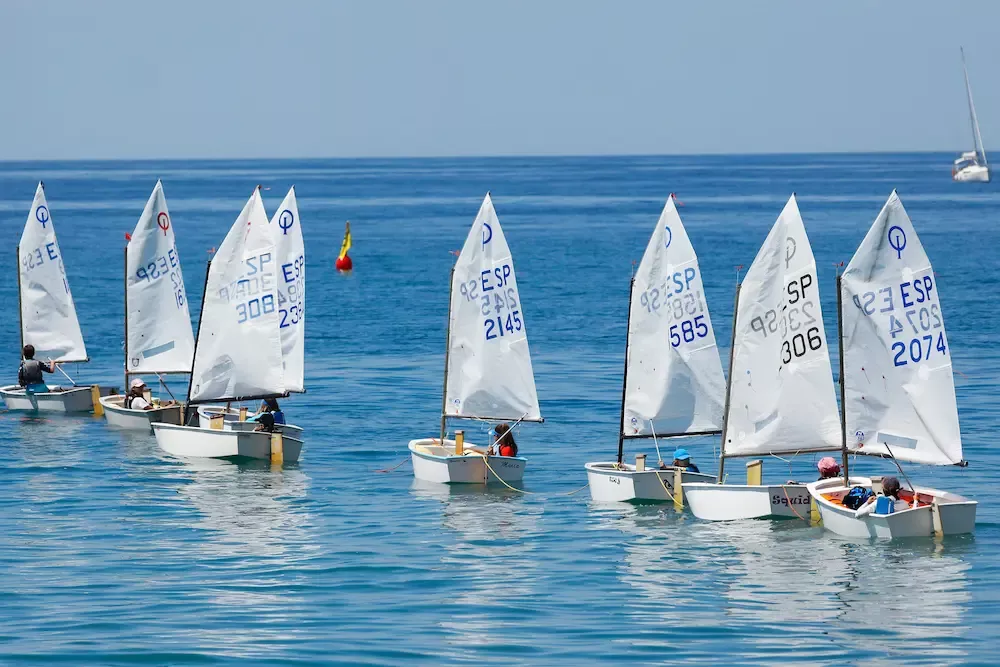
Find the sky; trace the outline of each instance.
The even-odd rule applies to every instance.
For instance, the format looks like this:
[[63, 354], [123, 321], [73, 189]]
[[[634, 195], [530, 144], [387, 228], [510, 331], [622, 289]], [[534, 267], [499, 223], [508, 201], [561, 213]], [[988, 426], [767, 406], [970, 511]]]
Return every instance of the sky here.
[[760, 1], [422, 0], [172, 0], [157, 3], [128, 0], [7, 1], [0, 3], [0, 91], [0, 160], [43, 159], [314, 157], [758, 153], [850, 151], [957, 151], [972, 149], [959, 50], [964, 45], [986, 148], [1000, 143], [1000, 2], [946, 2], [918, 0], [812, 2]]

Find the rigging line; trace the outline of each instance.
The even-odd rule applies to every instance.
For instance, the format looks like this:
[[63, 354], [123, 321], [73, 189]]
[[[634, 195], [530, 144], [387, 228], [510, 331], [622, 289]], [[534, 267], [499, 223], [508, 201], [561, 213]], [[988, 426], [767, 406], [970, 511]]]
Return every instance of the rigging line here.
[[913, 492], [915, 499], [917, 494], [916, 490], [914, 486], [891, 451], [889, 447], [888, 443], [884, 442], [881, 444], [885, 445], [888, 452], [892, 460], [896, 466], [900, 473], [904, 478], [910, 487], [910, 490]]
[[399, 463], [392, 467], [383, 469], [378, 469], [373, 472], [377, 473], [388, 473], [393, 471], [397, 469], [403, 465], [411, 459], [408, 455], [407, 457], [400, 461]]

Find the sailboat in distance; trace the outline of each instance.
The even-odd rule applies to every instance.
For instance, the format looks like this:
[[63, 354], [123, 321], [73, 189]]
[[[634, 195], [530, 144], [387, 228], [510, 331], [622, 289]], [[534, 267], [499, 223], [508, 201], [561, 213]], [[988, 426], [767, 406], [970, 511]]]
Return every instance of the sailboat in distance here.
[[960, 182], [990, 182], [990, 172], [983, 144], [970, 86], [963, 49], [961, 49], [962, 62], [974, 145], [974, 150], [963, 153], [954, 163], [952, 174], [955, 181]]
[[[672, 455], [665, 463], [659, 453], [659, 441], [683, 437], [717, 435], [721, 432], [725, 380], [705, 297], [698, 261], [671, 195], [663, 208], [630, 287], [622, 397], [617, 460], [585, 463], [592, 499], [596, 501], [652, 502], [676, 499], [675, 475], [681, 474], [683, 483], [716, 481], [713, 475], [674, 468]], [[645, 454], [639, 454], [635, 465], [624, 462], [624, 442], [651, 438], [658, 455], [657, 465], [645, 466]]]
[[464, 442], [464, 433], [456, 430], [455, 439], [446, 439], [447, 419], [459, 419], [486, 422], [507, 422], [511, 427], [521, 422], [542, 422], [526, 335], [526, 323], [515, 276], [511, 254], [488, 192], [451, 273], [451, 280], [440, 437], [416, 439], [408, 443], [415, 478], [431, 482], [488, 484], [499, 480], [508, 484], [522, 481], [527, 459], [521, 455], [505, 456], [489, 446], [477, 446]]

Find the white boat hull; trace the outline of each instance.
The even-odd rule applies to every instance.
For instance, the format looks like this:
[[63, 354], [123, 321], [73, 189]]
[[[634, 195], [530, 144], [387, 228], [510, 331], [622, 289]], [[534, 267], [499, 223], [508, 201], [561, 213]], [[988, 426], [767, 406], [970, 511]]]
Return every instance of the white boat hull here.
[[957, 182], [989, 182], [990, 178], [989, 167], [980, 165], [971, 165], [953, 173], [953, 180]]
[[[0, 388], [7, 409], [14, 411], [49, 412], [69, 413], [89, 412], [93, 410], [91, 386], [82, 386], [41, 393], [27, 393], [23, 388], [15, 385]], [[108, 396], [115, 388], [101, 386], [100, 391], [101, 396]]]
[[787, 518], [808, 520], [810, 511], [810, 494], [806, 485], [802, 484], [768, 485], [747, 485], [698, 483], [684, 484], [684, 497], [692, 512], [697, 518], [712, 521], [725, 521], [749, 519], [764, 519]]
[[[219, 430], [160, 423], [153, 423], [152, 427], [158, 446], [169, 454], [180, 457], [213, 458], [242, 458], [270, 460], [271, 454], [271, 433], [258, 431]], [[287, 463], [298, 462], [304, 442], [299, 439], [283, 433], [283, 460]]]
[[125, 396], [119, 395], [112, 395], [100, 398], [108, 424], [121, 429], [152, 432], [151, 424], [158, 422], [174, 424], [181, 424], [183, 407], [177, 405], [162, 407], [149, 410], [136, 410], [125, 408], [123, 404]]
[[410, 441], [408, 446], [410, 453], [415, 478], [426, 481], [450, 484], [484, 484], [503, 482], [513, 485], [522, 481], [527, 459], [520, 457], [504, 457], [493, 455], [487, 456], [484, 448], [465, 442], [463, 455], [455, 455], [455, 440], [445, 439], [442, 447], [441, 439], [427, 438]]
[[[883, 515], [870, 514], [860, 518], [855, 518], [855, 511], [844, 507], [830, 498], [839, 498], [850, 489], [844, 485], [842, 478], [833, 478], [811, 483], [807, 487], [819, 510], [825, 529], [845, 537], [890, 539], [914, 537], [927, 537], [935, 534], [934, 521], [931, 503], [936, 503], [940, 515], [942, 532], [946, 535], [968, 534], [974, 532], [977, 502], [957, 495], [931, 488], [917, 486], [916, 490], [922, 506]], [[851, 486], [863, 486], [871, 489], [871, 480], [867, 478], [851, 478]]]
[[[648, 468], [641, 472], [636, 472], [633, 465], [624, 464], [622, 470], [613, 462], [594, 462], [585, 464], [592, 500], [599, 502], [671, 502], [673, 494], [674, 467], [663, 470]], [[682, 479], [682, 485], [699, 482], [714, 483], [717, 478], [709, 474], [684, 471]]]

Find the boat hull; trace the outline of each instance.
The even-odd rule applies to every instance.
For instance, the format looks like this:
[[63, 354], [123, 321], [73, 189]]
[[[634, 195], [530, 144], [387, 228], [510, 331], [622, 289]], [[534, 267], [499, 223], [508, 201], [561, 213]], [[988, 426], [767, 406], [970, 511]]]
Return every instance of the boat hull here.
[[167, 423], [180, 425], [182, 418], [183, 406], [175, 405], [145, 410], [135, 410], [123, 407], [124, 395], [113, 395], [100, 398], [100, 402], [103, 407], [105, 416], [109, 425], [126, 430], [152, 432], [152, 423]]
[[684, 483], [684, 497], [692, 512], [697, 518], [712, 521], [725, 521], [755, 519], [797, 519], [808, 520], [810, 511], [810, 494], [806, 485], [802, 484], [768, 485], [742, 485], [694, 483], [690, 484]]
[[415, 478], [426, 481], [448, 484], [486, 484], [504, 482], [508, 484], [521, 483], [527, 460], [523, 457], [504, 457], [486, 454], [484, 449], [467, 442], [464, 447], [465, 451], [464, 455], [454, 455], [455, 440], [445, 439], [443, 445], [438, 438], [427, 438], [410, 441], [408, 445]]
[[[637, 473], [633, 465], [623, 464], [622, 470], [613, 462], [592, 462], [585, 465], [592, 499], [598, 502], [631, 502], [635, 503], [654, 502], [672, 502], [674, 474], [674, 469], [660, 470], [651, 468]], [[699, 482], [714, 484], [716, 479], [713, 475], [684, 471], [682, 479], [682, 485]]]
[[[63, 390], [35, 393], [28, 393], [21, 387], [14, 385], [0, 388], [0, 393], [3, 397], [7, 409], [13, 411], [73, 413], [91, 412], [93, 409], [92, 390], [90, 386], [71, 387]], [[106, 396], [117, 388], [101, 386], [99, 395]]]
[[[945, 491], [917, 486], [916, 490], [922, 506], [883, 515], [872, 514], [859, 518], [855, 518], [855, 511], [844, 507], [832, 500], [847, 492], [850, 487], [845, 486], [841, 477], [810, 483], [807, 487], [819, 510], [824, 528], [844, 537], [890, 539], [932, 536], [935, 532], [932, 503], [936, 505], [939, 513], [942, 532], [946, 535], [969, 534], [974, 532], [977, 502]], [[851, 478], [851, 486], [863, 486], [871, 489], [872, 480], [865, 478]]]
[[[271, 454], [271, 433], [259, 431], [248, 431], [220, 430], [160, 423], [153, 423], [152, 428], [159, 447], [169, 454], [179, 457], [206, 458], [240, 458], [270, 460]], [[283, 460], [287, 463], [297, 463], [304, 443], [299, 439], [283, 433]]]
[[981, 182], [985, 183], [990, 181], [990, 175], [988, 166], [976, 165], [971, 165], [953, 173], [953, 180], [957, 182]]

